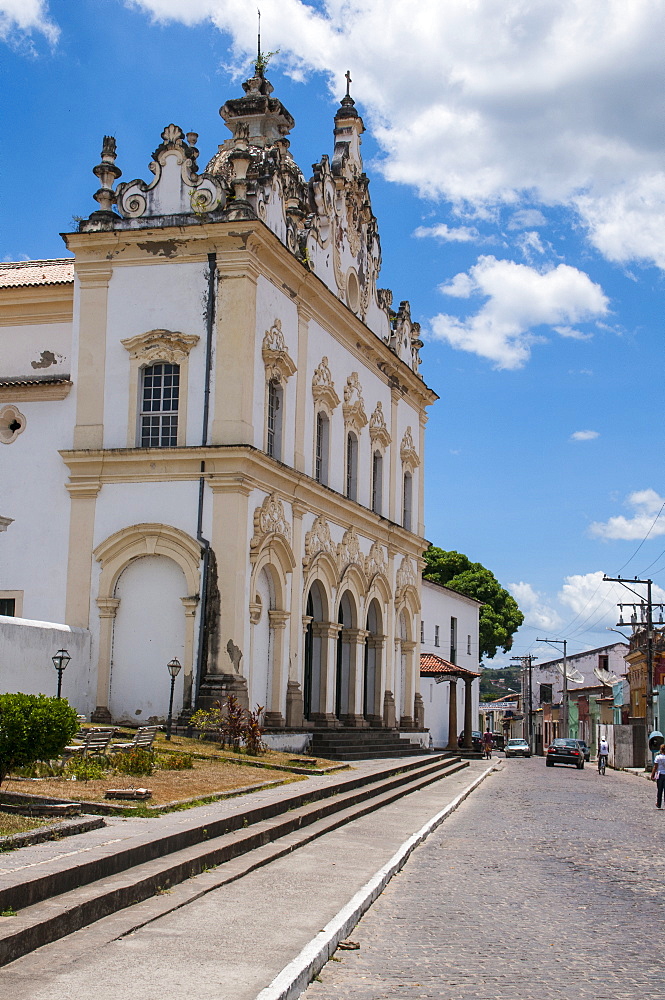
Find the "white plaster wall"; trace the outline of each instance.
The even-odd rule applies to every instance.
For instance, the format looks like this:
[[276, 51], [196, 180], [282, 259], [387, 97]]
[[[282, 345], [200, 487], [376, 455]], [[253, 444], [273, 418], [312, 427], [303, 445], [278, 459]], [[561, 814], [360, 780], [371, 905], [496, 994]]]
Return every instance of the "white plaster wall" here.
[[[479, 671], [479, 628], [478, 624], [480, 604], [450, 590], [427, 581], [423, 580], [421, 599], [422, 603], [421, 620], [424, 625], [424, 642], [420, 646], [421, 652], [430, 652], [446, 660], [450, 660], [450, 617], [456, 617], [458, 641], [456, 664], [464, 668], [474, 671]], [[440, 626], [440, 643], [438, 647], [434, 645], [435, 625]], [[471, 654], [467, 653], [467, 635], [471, 635]]]
[[72, 391], [65, 400], [25, 402], [15, 404], [26, 419], [25, 429], [10, 445], [0, 444], [0, 513], [15, 520], [0, 536], [0, 590], [24, 590], [23, 615], [35, 620], [64, 621], [70, 502], [65, 486], [68, 474], [57, 450], [69, 447], [75, 411], [75, 399]]
[[424, 706], [425, 728], [429, 729], [433, 746], [437, 748], [445, 748], [448, 743], [449, 695], [450, 685], [448, 681], [437, 684], [433, 678], [421, 676], [420, 681], [420, 688]]
[[105, 384], [104, 448], [127, 447], [128, 436], [130, 356], [120, 341], [155, 329], [164, 329], [199, 336], [199, 341], [189, 354], [187, 425], [187, 444], [195, 445], [200, 443], [201, 436], [205, 366], [205, 315], [207, 291], [207, 263], [186, 263], [168, 260], [158, 264], [153, 263], [140, 266], [116, 266], [109, 284], [108, 300]]
[[136, 524], [147, 523], [163, 523], [180, 529], [195, 539], [196, 534], [198, 507], [198, 481], [173, 481], [149, 483], [119, 483], [105, 484], [97, 496], [94, 538], [94, 548], [120, 529]]
[[92, 673], [90, 645], [90, 634], [87, 630], [55, 623], [0, 616], [0, 693], [17, 692], [55, 696], [57, 692], [57, 673], [53, 666], [52, 657], [60, 648], [66, 649], [71, 657], [62, 677], [62, 695], [81, 714], [89, 715], [94, 708], [94, 679]]
[[[418, 453], [420, 428], [418, 411], [412, 405], [407, 398], [401, 398], [398, 403], [396, 439], [393, 443], [396, 453], [397, 480], [395, 486], [396, 490], [395, 507], [396, 521], [401, 524], [403, 516], [403, 466], [400, 454], [402, 441], [408, 427], [410, 427], [415, 449]], [[418, 532], [420, 484], [420, 475], [421, 467], [413, 471], [412, 480], [412, 510], [411, 525], [414, 532]], [[425, 455], [420, 455], [421, 466], [424, 460]]]
[[[71, 323], [48, 323], [31, 325], [5, 326], [0, 327], [0, 375], [4, 378], [35, 378], [70, 375], [72, 328]], [[49, 357], [41, 357], [46, 352], [54, 357], [52, 363]]]

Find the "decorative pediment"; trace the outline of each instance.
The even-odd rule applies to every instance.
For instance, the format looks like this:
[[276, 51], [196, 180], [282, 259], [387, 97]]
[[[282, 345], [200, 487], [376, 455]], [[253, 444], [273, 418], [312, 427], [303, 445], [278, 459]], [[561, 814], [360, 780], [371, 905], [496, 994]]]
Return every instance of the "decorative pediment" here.
[[331, 412], [339, 405], [340, 400], [335, 390], [328, 362], [328, 358], [324, 356], [319, 366], [315, 369], [312, 381], [312, 391], [315, 403], [325, 406]]
[[254, 535], [250, 543], [250, 549], [257, 549], [270, 536], [276, 534], [281, 535], [290, 545], [291, 541], [291, 526], [285, 515], [283, 503], [273, 492], [267, 496], [261, 505], [254, 510]]
[[307, 567], [317, 555], [324, 551], [335, 559], [337, 555], [337, 549], [332, 539], [329, 526], [324, 517], [320, 516], [315, 519], [311, 529], [305, 534], [305, 555], [303, 561], [304, 566]]
[[118, 210], [124, 218], [133, 218], [187, 214], [202, 215], [223, 208], [226, 198], [223, 188], [218, 180], [206, 173], [198, 176], [196, 163], [199, 153], [195, 146], [198, 136], [195, 132], [185, 135], [177, 125], [169, 124], [162, 133], [162, 142], [153, 153], [149, 167], [156, 177], [149, 185], [139, 179], [118, 186], [115, 197]]
[[400, 452], [401, 459], [404, 465], [408, 467], [413, 471], [420, 465], [420, 458], [415, 448], [410, 425], [406, 430], [401, 443]]
[[413, 562], [408, 556], [404, 556], [396, 575], [396, 598], [399, 599], [407, 587], [417, 587], [417, 579], [416, 570]]
[[272, 381], [283, 382], [296, 372], [296, 365], [289, 356], [281, 326], [281, 320], [275, 319], [272, 327], [264, 335], [262, 347], [262, 356], [266, 369], [266, 381]]
[[137, 359], [142, 363], [150, 363], [161, 361], [173, 364], [179, 364], [186, 359], [192, 349], [198, 342], [200, 338], [196, 335], [190, 335], [175, 331], [156, 329], [139, 335], [121, 340], [122, 344], [129, 353], [132, 359]]
[[381, 401], [378, 401], [374, 411], [370, 417], [369, 428], [370, 437], [373, 445], [376, 444], [385, 449], [391, 442], [391, 437], [386, 424]]
[[342, 540], [337, 547], [337, 558], [340, 574], [350, 565], [354, 564], [359, 566], [364, 569], [364, 557], [360, 550], [360, 544], [356, 530], [353, 526], [344, 533]]
[[370, 549], [369, 553], [365, 558], [365, 573], [370, 581], [375, 575], [380, 574], [386, 575], [387, 571], [387, 563], [384, 549], [379, 542], [374, 541]]
[[362, 393], [362, 389], [357, 372], [353, 372], [348, 378], [344, 390], [344, 397], [343, 412], [345, 423], [349, 425], [359, 432], [368, 422], [364, 407], [364, 403]]

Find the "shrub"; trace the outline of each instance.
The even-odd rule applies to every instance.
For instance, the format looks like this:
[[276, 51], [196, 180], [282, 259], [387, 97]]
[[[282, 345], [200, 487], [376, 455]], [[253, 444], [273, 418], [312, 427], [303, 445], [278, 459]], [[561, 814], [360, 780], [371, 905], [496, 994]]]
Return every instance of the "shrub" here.
[[248, 754], [256, 756], [266, 751], [267, 747], [262, 739], [263, 731], [260, 721], [265, 707], [257, 705], [256, 710], [249, 713], [245, 726], [243, 734], [243, 740]]
[[65, 700], [42, 695], [16, 694], [0, 694], [0, 786], [13, 768], [28, 765], [38, 760], [50, 760], [61, 755], [65, 747], [78, 730], [79, 726], [76, 710]]
[[156, 765], [155, 756], [154, 752], [140, 749], [136, 749], [120, 753], [113, 755], [112, 761], [114, 768], [118, 773], [139, 776], [152, 774]]
[[157, 761], [157, 766], [162, 769], [171, 770], [181, 770], [192, 769], [194, 765], [192, 755], [187, 753], [181, 752], [160, 756]]
[[69, 758], [64, 768], [65, 776], [72, 776], [81, 781], [96, 780], [103, 778], [108, 767], [107, 762], [97, 757], [88, 757], [81, 756]]

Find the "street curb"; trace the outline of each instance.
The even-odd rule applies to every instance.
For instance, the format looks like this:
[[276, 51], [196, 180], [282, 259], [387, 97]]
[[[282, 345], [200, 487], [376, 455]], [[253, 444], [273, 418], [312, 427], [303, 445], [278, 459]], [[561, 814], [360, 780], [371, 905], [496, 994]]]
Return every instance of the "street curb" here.
[[492, 764], [438, 813], [402, 844], [393, 856], [351, 899], [276, 977], [257, 995], [256, 1000], [296, 1000], [335, 952], [340, 941], [344, 940], [396, 873], [400, 871], [415, 848], [427, 838], [478, 786], [497, 767]]

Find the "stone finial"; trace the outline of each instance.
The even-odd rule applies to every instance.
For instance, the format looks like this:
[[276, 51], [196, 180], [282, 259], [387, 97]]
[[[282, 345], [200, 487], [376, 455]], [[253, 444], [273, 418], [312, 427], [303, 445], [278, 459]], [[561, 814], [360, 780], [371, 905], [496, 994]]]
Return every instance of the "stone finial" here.
[[116, 139], [111, 136], [104, 136], [101, 154], [101, 162], [93, 168], [93, 172], [100, 182], [101, 186], [93, 196], [100, 206], [100, 210], [92, 214], [96, 217], [100, 217], [101, 213], [106, 217], [113, 216], [112, 208], [116, 200], [116, 196], [113, 187], [114, 182], [122, 175], [122, 171], [115, 165], [116, 155]]

